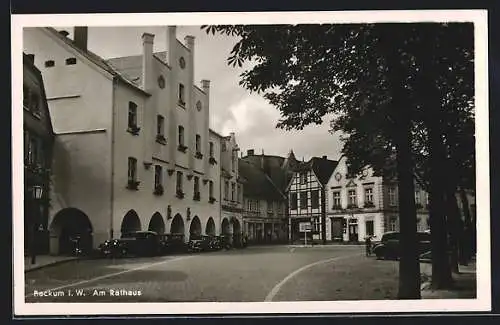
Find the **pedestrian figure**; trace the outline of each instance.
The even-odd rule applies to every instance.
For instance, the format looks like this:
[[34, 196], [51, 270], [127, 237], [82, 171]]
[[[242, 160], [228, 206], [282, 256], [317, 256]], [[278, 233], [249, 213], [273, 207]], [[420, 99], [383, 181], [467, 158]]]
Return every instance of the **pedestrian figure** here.
[[366, 256], [371, 256], [371, 249], [372, 249], [371, 245], [371, 241], [372, 237], [371, 236], [367, 236], [365, 239]]

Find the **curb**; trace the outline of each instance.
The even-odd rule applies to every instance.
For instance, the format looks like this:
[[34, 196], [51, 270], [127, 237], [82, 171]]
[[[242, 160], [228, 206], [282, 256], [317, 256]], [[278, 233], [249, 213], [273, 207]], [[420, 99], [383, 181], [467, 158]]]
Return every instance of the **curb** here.
[[75, 258], [70, 258], [42, 265], [36, 266], [24, 271], [26, 273], [30, 273], [28, 272], [39, 270], [45, 268], [62, 264], [73, 261], [77, 260], [81, 260], [84, 258], [73, 257]]

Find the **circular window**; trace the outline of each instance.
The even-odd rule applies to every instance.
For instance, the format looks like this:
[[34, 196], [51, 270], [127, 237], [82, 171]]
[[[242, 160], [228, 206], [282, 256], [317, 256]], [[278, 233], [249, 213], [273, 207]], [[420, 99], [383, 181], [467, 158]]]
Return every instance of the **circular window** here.
[[335, 175], [335, 179], [338, 181], [340, 181], [341, 177], [342, 178], [341, 174], [337, 172]]
[[202, 107], [202, 104], [199, 100], [196, 104], [196, 109], [199, 111], [201, 111]]
[[158, 84], [161, 89], [163, 89], [165, 86], [165, 80], [163, 76], [160, 76], [158, 79]]
[[179, 60], [179, 64], [182, 69], [184, 69], [186, 64], [185, 60], [182, 56]]

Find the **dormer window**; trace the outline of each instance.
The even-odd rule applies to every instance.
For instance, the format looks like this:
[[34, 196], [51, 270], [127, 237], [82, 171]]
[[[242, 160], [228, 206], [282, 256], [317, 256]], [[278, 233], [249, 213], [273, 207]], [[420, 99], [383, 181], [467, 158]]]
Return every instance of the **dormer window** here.
[[66, 65], [75, 65], [77, 61], [76, 62], [76, 58], [72, 57], [74, 58], [67, 58], [66, 61]]
[[48, 60], [46, 61], [45, 62], [45, 67], [54, 67], [55, 65], [55, 61], [53, 60]]

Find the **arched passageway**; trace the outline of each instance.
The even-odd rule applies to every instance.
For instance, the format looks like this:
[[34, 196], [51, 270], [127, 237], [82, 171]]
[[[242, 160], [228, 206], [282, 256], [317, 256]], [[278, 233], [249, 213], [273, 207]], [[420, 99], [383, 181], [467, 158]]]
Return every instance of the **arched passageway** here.
[[163, 234], [165, 231], [165, 224], [163, 218], [160, 213], [156, 212], [152, 217], [149, 223], [149, 225], [148, 230], [151, 231], [157, 232], [159, 234]]
[[92, 238], [93, 228], [89, 218], [85, 213], [78, 209], [74, 208], [65, 208], [58, 212], [55, 216], [50, 226], [50, 250], [52, 254], [61, 255], [73, 255], [75, 247], [75, 242], [78, 241], [78, 244], [84, 253], [90, 252], [93, 246], [93, 240]]
[[233, 244], [238, 247], [241, 246], [242, 242], [242, 237], [241, 226], [239, 221], [236, 217], [232, 217], [231, 220], [233, 239]]
[[184, 222], [181, 215], [180, 214], [176, 214], [172, 220], [172, 221], [170, 229], [170, 233], [173, 234], [180, 235], [184, 235]]
[[121, 232], [121, 234], [137, 231], [141, 231], [141, 223], [139, 217], [135, 211], [136, 210], [129, 210], [126, 214], [122, 220], [121, 227], [120, 226]]
[[194, 239], [198, 239], [201, 237], [202, 229], [200, 219], [196, 215], [192, 220], [190, 225], [189, 232], [189, 240]]
[[209, 236], [215, 236], [216, 232], [215, 222], [214, 221], [212, 217], [210, 217], [207, 221], [207, 222], [205, 230], [205, 234]]

